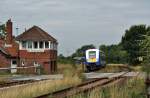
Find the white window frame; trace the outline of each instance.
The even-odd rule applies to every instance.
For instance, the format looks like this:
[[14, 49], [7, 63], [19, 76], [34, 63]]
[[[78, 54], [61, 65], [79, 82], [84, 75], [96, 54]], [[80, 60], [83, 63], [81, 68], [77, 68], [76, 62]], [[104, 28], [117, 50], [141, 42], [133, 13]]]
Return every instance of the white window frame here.
[[[56, 47], [53, 45], [56, 43], [51, 43], [51, 41], [26, 41], [26, 48], [23, 48], [23, 45], [21, 40], [19, 43], [19, 49], [22, 50], [27, 50], [29, 52], [44, 52], [44, 50], [50, 50], [50, 49], [54, 50]], [[40, 42], [44, 43], [43, 44], [43, 46], [44, 47], [40, 48]], [[34, 42], [37, 42], [37, 48], [34, 47]], [[45, 43], [48, 42], [48, 46], [46, 47]], [[31, 45], [29, 48], [29, 44], [31, 44]], [[31, 47], [33, 48], [30, 48]]]
[[51, 42], [49, 40], [49, 49], [51, 49]]

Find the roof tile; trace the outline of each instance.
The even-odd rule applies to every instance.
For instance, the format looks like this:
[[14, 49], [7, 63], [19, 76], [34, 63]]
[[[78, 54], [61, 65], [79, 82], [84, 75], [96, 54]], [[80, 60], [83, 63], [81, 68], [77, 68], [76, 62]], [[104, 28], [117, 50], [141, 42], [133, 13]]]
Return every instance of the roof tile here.
[[32, 27], [20, 35], [16, 37], [16, 40], [19, 41], [28, 41], [26, 40], [35, 41], [50, 41], [58, 43], [56, 42], [58, 41], [46, 32], [37, 26], [34, 26]]

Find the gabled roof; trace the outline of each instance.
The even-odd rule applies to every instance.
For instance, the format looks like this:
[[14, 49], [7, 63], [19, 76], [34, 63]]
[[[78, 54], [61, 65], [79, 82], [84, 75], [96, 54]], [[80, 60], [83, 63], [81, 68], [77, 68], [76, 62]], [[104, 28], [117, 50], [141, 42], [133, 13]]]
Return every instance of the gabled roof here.
[[18, 56], [18, 52], [19, 46], [15, 41], [16, 40], [12, 40], [11, 46], [12, 45], [11, 47], [5, 47], [5, 41], [3, 40], [4, 41], [0, 40], [0, 53], [2, 53], [10, 57], [17, 57]]
[[46, 32], [37, 26], [34, 26], [32, 27], [20, 35], [16, 37], [16, 40], [19, 41], [29, 41], [27, 40], [32, 41], [50, 41], [58, 43], [56, 42], [58, 41]]
[[0, 46], [0, 51], [6, 55], [9, 55], [7, 50]]

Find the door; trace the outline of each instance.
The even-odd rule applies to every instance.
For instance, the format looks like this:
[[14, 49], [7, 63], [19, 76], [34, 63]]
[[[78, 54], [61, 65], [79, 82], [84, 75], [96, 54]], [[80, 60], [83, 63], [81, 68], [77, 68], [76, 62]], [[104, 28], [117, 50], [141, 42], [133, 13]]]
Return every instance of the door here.
[[17, 71], [16, 66], [17, 68], [17, 61], [18, 60], [14, 59], [12, 60], [11, 61], [11, 73], [16, 73]]

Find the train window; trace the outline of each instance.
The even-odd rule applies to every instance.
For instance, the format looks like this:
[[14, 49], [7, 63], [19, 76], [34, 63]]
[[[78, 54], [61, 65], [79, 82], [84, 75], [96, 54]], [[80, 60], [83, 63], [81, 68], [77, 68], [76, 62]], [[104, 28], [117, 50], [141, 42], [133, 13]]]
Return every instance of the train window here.
[[89, 58], [96, 58], [96, 51], [89, 51]]

